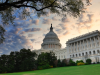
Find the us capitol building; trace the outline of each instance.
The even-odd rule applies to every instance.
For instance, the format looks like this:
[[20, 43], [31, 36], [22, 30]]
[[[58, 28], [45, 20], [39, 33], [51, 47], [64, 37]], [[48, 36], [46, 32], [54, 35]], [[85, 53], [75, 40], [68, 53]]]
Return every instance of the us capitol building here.
[[50, 29], [49, 34], [48, 32], [43, 40], [43, 43], [41, 45], [41, 49], [37, 50], [33, 50], [34, 53], [35, 51], [38, 55], [42, 52], [48, 52], [52, 51], [54, 52], [56, 57], [58, 57], [56, 58], [61, 60], [66, 59], [71, 59], [69, 58], [73, 59], [73, 61], [82, 60], [83, 60], [85, 63], [86, 59], [90, 58], [92, 61], [92, 63], [96, 62], [94, 63], [100, 62], [100, 32], [98, 30], [91, 32], [88, 33], [74, 38], [70, 39], [66, 42], [66, 47], [62, 49], [61, 48], [60, 40], [59, 39], [56, 33], [55, 34], [53, 30], [52, 23]]

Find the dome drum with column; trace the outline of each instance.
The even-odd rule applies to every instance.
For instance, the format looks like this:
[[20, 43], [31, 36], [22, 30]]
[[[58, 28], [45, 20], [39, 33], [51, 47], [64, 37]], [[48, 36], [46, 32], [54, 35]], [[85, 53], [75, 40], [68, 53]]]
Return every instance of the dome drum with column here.
[[57, 34], [53, 32], [53, 30], [52, 23], [50, 29], [49, 34], [48, 32], [43, 40], [43, 43], [41, 45], [43, 49], [60, 49], [61, 47], [60, 41], [57, 35], [55, 35]]

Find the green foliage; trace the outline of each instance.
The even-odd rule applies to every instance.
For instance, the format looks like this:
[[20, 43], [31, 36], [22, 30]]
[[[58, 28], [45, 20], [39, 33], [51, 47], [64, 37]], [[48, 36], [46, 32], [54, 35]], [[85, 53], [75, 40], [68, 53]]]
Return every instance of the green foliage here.
[[46, 69], [50, 68], [50, 65], [48, 64], [40, 66], [38, 66], [39, 71], [40, 70], [42, 69]]
[[71, 59], [70, 58], [69, 65], [72, 66], [76, 66], [76, 63]]
[[59, 58], [58, 60], [57, 67], [61, 67], [61, 62]]
[[[48, 53], [42, 53], [38, 56], [37, 61], [37, 65], [40, 66], [47, 65], [48, 64], [54, 66], [55, 66], [54, 63], [55, 60], [57, 59], [54, 53], [52, 52]], [[43, 67], [42, 68], [43, 70]]]
[[83, 60], [77, 60], [76, 63], [78, 63], [83, 62], [84, 64]]
[[64, 58], [61, 63], [60, 59], [58, 59], [57, 67], [62, 67], [67, 66], [66, 60]]
[[5, 30], [0, 24], [0, 44], [3, 43], [4, 39], [5, 39], [3, 35], [4, 35]]
[[31, 52], [30, 49], [21, 49], [20, 52], [15, 51], [17, 52], [11, 52], [10, 55], [1, 55], [0, 60], [0, 73], [11, 72], [15, 72], [18, 71], [16, 72], [20, 71], [24, 71], [31, 70], [35, 68], [36, 68], [36, 63], [34, 58], [36, 55], [36, 53]]
[[48, 64], [44, 65], [43, 64], [43, 69], [47, 69], [50, 68], [50, 65]]
[[86, 63], [91, 64], [92, 60], [90, 59], [86, 59]]
[[90, 65], [87, 63], [85, 63], [85, 65]]
[[62, 61], [62, 66], [67, 66], [67, 61], [68, 60], [64, 59]]

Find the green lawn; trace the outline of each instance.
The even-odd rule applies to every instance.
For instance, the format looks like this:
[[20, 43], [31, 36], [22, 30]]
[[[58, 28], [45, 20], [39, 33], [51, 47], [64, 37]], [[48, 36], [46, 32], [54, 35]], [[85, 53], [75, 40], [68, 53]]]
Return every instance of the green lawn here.
[[100, 64], [93, 64], [95, 65], [90, 65], [76, 66], [64, 67], [54, 68], [42, 70], [30, 71], [24, 72], [20, 72], [16, 73], [18, 72], [14, 73], [10, 73], [0, 74], [1, 75], [100, 75]]

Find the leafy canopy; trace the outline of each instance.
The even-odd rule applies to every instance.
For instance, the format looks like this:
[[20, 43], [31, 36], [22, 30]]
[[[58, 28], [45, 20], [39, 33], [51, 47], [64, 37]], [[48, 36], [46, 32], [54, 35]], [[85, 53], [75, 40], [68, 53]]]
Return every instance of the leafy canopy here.
[[[3, 24], [3, 26], [6, 25], [13, 24], [15, 18], [18, 17], [18, 16], [22, 18], [22, 19], [26, 19], [27, 17], [31, 17], [30, 14], [34, 12], [30, 12], [33, 11], [35, 12], [33, 13], [38, 15], [36, 16], [47, 15], [48, 12], [53, 13], [55, 13], [59, 15], [64, 15], [68, 14], [75, 17], [79, 16], [84, 10], [85, 6], [84, 8], [85, 4], [90, 5], [90, 0], [0, 0], [0, 15], [1, 19], [0, 19], [2, 23], [2, 25], [0, 25], [0, 29]], [[0, 37], [1, 36], [2, 34], [4, 34], [5, 31], [1, 30], [0, 32]], [[1, 40], [3, 41], [3, 37], [4, 39], [3, 35], [0, 39]], [[83, 2], [84, 1], [86, 2]], [[17, 13], [17, 16], [16, 15]]]

